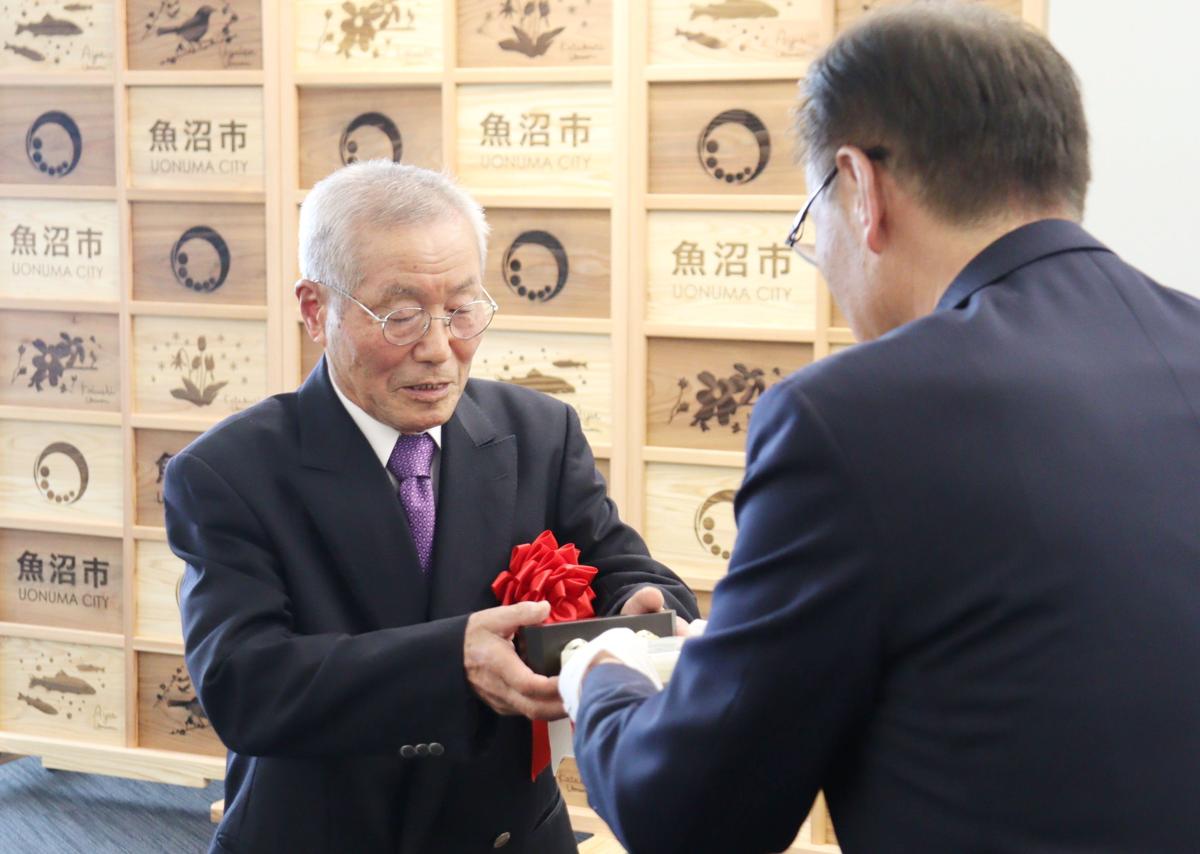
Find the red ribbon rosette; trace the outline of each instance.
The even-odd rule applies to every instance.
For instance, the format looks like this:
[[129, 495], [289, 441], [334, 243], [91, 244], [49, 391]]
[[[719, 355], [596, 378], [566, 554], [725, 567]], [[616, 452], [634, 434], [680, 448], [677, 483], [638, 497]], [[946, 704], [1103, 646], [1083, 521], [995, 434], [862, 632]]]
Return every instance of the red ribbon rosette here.
[[[573, 544], [559, 545], [553, 533], [546, 529], [531, 543], [516, 546], [512, 551], [509, 567], [498, 575], [492, 585], [493, 593], [503, 606], [529, 601], [548, 601], [552, 609], [545, 623], [555, 623], [592, 618], [595, 614], [592, 602], [596, 594], [591, 588], [591, 581], [598, 572], [597, 568], [577, 563], [581, 554]], [[547, 721], [534, 721], [531, 766], [531, 781], [535, 779], [549, 764], [551, 756]]]

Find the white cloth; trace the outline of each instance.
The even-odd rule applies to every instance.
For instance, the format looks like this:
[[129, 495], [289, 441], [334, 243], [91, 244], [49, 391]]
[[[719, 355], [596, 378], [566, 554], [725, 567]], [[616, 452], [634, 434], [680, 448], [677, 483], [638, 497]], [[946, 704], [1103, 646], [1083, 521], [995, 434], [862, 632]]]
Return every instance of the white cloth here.
[[568, 715], [573, 722], [577, 716], [583, 679], [594, 658], [602, 652], [607, 652], [620, 660], [622, 664], [644, 674], [660, 691], [663, 686], [644, 641], [628, 628], [615, 628], [607, 630], [574, 653], [564, 665], [559, 677], [558, 688]]
[[[400, 433], [397, 429], [374, 418], [347, 397], [339, 388], [331, 373], [330, 379], [337, 396], [368, 442], [386, 472], [388, 462]], [[437, 425], [425, 431], [431, 436], [437, 448], [434, 454], [431, 470], [431, 481], [436, 496], [439, 485], [442, 425]], [[389, 470], [388, 475], [395, 489], [399, 484]]]

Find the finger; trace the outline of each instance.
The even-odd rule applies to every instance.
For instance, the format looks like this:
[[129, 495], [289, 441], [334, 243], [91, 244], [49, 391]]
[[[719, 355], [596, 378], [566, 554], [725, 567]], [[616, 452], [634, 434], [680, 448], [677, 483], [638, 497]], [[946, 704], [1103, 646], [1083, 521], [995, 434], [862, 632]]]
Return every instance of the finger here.
[[498, 607], [479, 612], [482, 625], [490, 631], [507, 638], [512, 636], [520, 627], [541, 624], [549, 615], [551, 605], [547, 602], [524, 602], [511, 605]]
[[665, 603], [665, 599], [661, 591], [657, 587], [648, 586], [638, 589], [623, 606], [620, 612], [624, 615], [635, 615], [653, 613], [663, 610]]
[[554, 700], [537, 703], [532, 705], [526, 716], [533, 720], [555, 721], [567, 717], [566, 710], [561, 698], [556, 697]]
[[686, 638], [690, 636], [690, 626], [689, 622], [677, 616], [675, 622], [674, 636]]

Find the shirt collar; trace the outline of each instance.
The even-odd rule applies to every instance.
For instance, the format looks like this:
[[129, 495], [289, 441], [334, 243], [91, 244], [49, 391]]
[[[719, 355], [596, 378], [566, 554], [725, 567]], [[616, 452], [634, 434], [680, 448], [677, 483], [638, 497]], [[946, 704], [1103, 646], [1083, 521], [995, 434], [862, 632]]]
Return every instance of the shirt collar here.
[[[402, 433], [393, 427], [375, 419], [343, 394], [330, 371], [330, 381], [337, 396], [368, 442], [381, 464], [386, 468], [397, 440]], [[442, 425], [437, 425], [426, 431], [440, 451]]]

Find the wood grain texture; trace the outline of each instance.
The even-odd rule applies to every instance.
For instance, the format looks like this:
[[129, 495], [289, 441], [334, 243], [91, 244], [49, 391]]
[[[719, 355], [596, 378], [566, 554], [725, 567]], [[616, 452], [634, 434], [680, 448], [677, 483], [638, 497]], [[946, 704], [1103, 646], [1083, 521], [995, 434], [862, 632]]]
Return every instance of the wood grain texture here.
[[184, 569], [184, 563], [172, 553], [165, 542], [143, 540], [136, 543], [136, 605], [134, 625], [136, 636], [149, 639], [178, 642], [182, 640], [182, 631], [179, 610], [179, 587]]
[[120, 360], [117, 315], [101, 314], [0, 310], [0, 388], [0, 404], [119, 412], [120, 406]]
[[733, 515], [733, 497], [742, 480], [742, 470], [718, 467], [651, 463], [646, 465], [644, 478], [646, 516], [643, 531], [651, 552], [656, 558], [683, 576], [696, 588], [710, 591], [725, 574], [736, 537], [736, 528]]
[[119, 428], [111, 427], [0, 419], [0, 515], [48, 521], [118, 523], [122, 521], [124, 466], [123, 445]]
[[119, 649], [7, 637], [0, 637], [0, 730], [117, 745], [125, 743], [125, 695], [124, 653]]
[[[864, 15], [875, 9], [902, 2], [902, 0], [836, 0], [836, 29], [839, 34]], [[1020, 18], [1023, 5], [1022, 0], [978, 0]]]
[[[443, 64], [443, 5], [437, 0], [407, 0], [402, 4], [371, 3], [364, 0], [293, 0], [295, 23], [294, 63], [297, 70], [307, 72], [440, 70]], [[394, 6], [400, 15], [388, 14]]]
[[133, 295], [136, 300], [165, 301], [204, 304], [265, 304], [267, 275], [265, 209], [259, 205], [186, 204], [143, 202], [132, 205], [133, 264]]
[[491, 208], [486, 212], [492, 230], [485, 282], [504, 315], [543, 317], [607, 317], [610, 313], [611, 286], [610, 217], [608, 211], [584, 211]]
[[162, 495], [162, 484], [165, 467], [170, 458], [181, 450], [200, 434], [190, 432], [146, 429], [135, 430], [134, 445], [135, 449], [136, 513], [136, 525], [164, 526], [164, 513]]
[[457, 0], [458, 37], [458, 63], [460, 67], [542, 67], [610, 64], [612, 57], [612, 0], [551, 0], [535, 4], [524, 2], [506, 3], [501, 0]]
[[812, 361], [812, 345], [765, 343], [750, 341], [722, 341], [675, 339], [649, 339], [648, 344], [647, 373], [647, 441], [649, 445], [737, 451], [744, 449], [754, 405], [765, 391], [781, 379]]
[[[262, 20], [260, 0], [228, 0], [200, 5], [167, 2], [163, 0], [128, 0], [126, 11], [126, 30], [128, 65], [131, 69], [160, 70], [241, 70], [262, 68]], [[206, 16], [199, 11], [205, 8], [212, 11]]]
[[811, 330], [816, 324], [816, 291], [822, 285], [818, 272], [784, 245], [791, 219], [788, 214], [747, 212], [699, 212], [651, 211], [648, 217], [646, 321], [730, 327]]
[[546, 393], [576, 408], [586, 438], [594, 444], [610, 444], [613, 436], [612, 410], [613, 406], [611, 340], [606, 336], [488, 330], [474, 359], [471, 376], [507, 381]]
[[114, 186], [115, 180], [113, 94], [111, 89], [87, 87], [29, 87], [3, 86], [0, 90], [0, 183], [31, 184], [50, 186]]
[[120, 237], [117, 205], [109, 201], [0, 199], [0, 233], [7, 248], [7, 256], [0, 267], [0, 297], [76, 301], [116, 301], [120, 295]]
[[115, 539], [10, 529], [0, 529], [0, 622], [15, 622], [80, 630], [119, 633], [123, 630], [122, 611], [123, 570], [121, 540]]
[[12, 45], [0, 51], [0, 70], [41, 74], [71, 71], [104, 71], [112, 68], [114, 57], [113, 32], [114, 0], [90, 0], [85, 4], [64, 0], [6, 0], [1, 8], [5, 22], [4, 45]]
[[139, 653], [137, 657], [138, 677], [138, 744], [142, 747], [224, 757], [227, 750], [219, 739], [200, 705], [182, 656], [177, 656], [154, 653]]
[[140, 188], [187, 188], [207, 190], [263, 190], [265, 177], [264, 146], [265, 136], [263, 94], [260, 87], [157, 87], [134, 87], [129, 90], [129, 173], [132, 186]]
[[649, 63], [656, 65], [698, 65], [735, 64], [751, 62], [800, 62], [812, 59], [825, 42], [824, 0], [766, 0], [752, 4], [744, 16], [730, 17], [720, 1], [700, 2], [693, 0], [651, 0], [649, 15]]
[[433, 169], [442, 168], [441, 91], [431, 87], [406, 87], [402, 88], [306, 88], [299, 91], [299, 186], [307, 188], [345, 164], [361, 160], [383, 158]]

